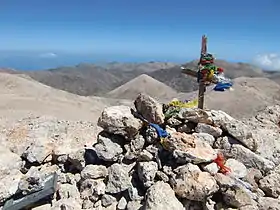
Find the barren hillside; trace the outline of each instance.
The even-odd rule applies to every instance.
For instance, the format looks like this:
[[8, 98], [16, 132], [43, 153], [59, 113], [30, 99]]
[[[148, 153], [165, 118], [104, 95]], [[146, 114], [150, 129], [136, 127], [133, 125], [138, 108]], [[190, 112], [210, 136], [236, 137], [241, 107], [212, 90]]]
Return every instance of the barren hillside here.
[[60, 90], [58, 90], [40, 83], [32, 79], [25, 75], [15, 74], [0, 73], [0, 113], [2, 120], [8, 120], [15, 119], [17, 120], [23, 117], [27, 117], [31, 115], [36, 116], [40, 116], [44, 115], [53, 116], [61, 119], [74, 120], [87, 120], [95, 122], [103, 108], [108, 105], [121, 103], [123, 101], [110, 99], [110, 100], [91, 97], [90, 98], [79, 96]]
[[[265, 78], [253, 78], [242, 77], [234, 79], [233, 91], [218, 92], [212, 91], [213, 86], [209, 87], [206, 93], [205, 102], [207, 108], [212, 109], [221, 110], [226, 112], [235, 117], [239, 118], [251, 116], [255, 115], [258, 111], [263, 109], [267, 106], [273, 104], [280, 104], [280, 86], [274, 82], [269, 79]], [[180, 94], [179, 98], [183, 100], [185, 99], [197, 97], [197, 91], [185, 94]]]
[[177, 92], [168, 86], [163, 83], [160, 82], [145, 74], [143, 74], [139, 76], [128, 82], [124, 84], [112, 91], [111, 91], [106, 95], [110, 98], [116, 98], [129, 99], [133, 100], [139, 93], [145, 93], [153, 97], [160, 99], [164, 99], [174, 97], [177, 95]]

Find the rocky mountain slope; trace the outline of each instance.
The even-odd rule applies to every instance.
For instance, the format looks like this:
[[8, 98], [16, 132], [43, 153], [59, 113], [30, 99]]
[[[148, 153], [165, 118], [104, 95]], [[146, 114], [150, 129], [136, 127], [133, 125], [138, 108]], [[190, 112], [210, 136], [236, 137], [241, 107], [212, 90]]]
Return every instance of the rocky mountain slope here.
[[[201, 110], [194, 108], [163, 107], [154, 99], [144, 94], [139, 94], [135, 101], [134, 112], [127, 106], [114, 106], [105, 108], [98, 119], [98, 125], [103, 129], [95, 140], [92, 136], [92, 126], [85, 122], [75, 122], [56, 120], [44, 117], [23, 119], [14, 124], [7, 125], [1, 130], [0, 137], [1, 142], [0, 175], [0, 204], [6, 208], [12, 203], [6, 202], [10, 197], [17, 199], [32, 193], [37, 193], [44, 188], [44, 184], [49, 177], [56, 176], [58, 185], [53, 196], [44, 198], [34, 209], [90, 209], [95, 210], [108, 209], [135, 210], [139, 209], [158, 210], [224, 209], [257, 210], [279, 209], [280, 180], [279, 135], [280, 105], [268, 107], [260, 112], [255, 117], [248, 119], [243, 122], [233, 118], [224, 112], [215, 110]], [[148, 125], [139, 119], [140, 115], [152, 123], [162, 124], [161, 130], [156, 131], [153, 124]], [[222, 162], [224, 155], [226, 163]]]
[[[71, 67], [62, 67], [55, 69], [40, 71], [36, 71], [18, 72], [21, 73], [27, 74], [34, 79], [42, 83], [58, 89], [65, 90], [72, 93], [85, 96], [95, 95], [96, 96], [101, 96], [108, 92], [109, 92], [131, 80], [142, 74], [146, 74], [174, 89], [179, 92], [187, 92], [197, 90], [197, 86], [196, 79], [182, 75], [180, 65], [177, 64], [156, 62], [151, 62], [147, 63], [110, 63], [106, 65], [81, 64]], [[226, 75], [230, 78], [235, 78], [243, 76], [248, 77], [262, 77], [267, 76], [259, 68], [245, 63], [232, 63], [220, 60], [217, 60], [217, 64], [225, 69]], [[183, 65], [196, 70], [197, 65], [197, 61], [193, 61]]]

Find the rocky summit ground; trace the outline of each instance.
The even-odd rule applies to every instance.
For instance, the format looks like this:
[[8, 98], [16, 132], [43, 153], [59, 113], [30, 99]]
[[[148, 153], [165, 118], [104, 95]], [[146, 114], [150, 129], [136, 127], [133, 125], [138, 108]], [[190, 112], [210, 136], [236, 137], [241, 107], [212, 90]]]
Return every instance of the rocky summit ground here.
[[[3, 125], [1, 130], [0, 139], [1, 143], [0, 148], [0, 206], [7, 205], [7, 201], [16, 194], [22, 196], [37, 192], [42, 188], [48, 176], [55, 173], [58, 177], [56, 192], [50, 197], [44, 198], [34, 209], [58, 209], [77, 210], [82, 209], [103, 210], [136, 210], [140, 209], [153, 210], [223, 210], [239, 209], [244, 210], [275, 210], [280, 209], [280, 164], [280, 130], [279, 126], [280, 116], [280, 105], [267, 107], [252, 118], [242, 121], [235, 119], [222, 111], [214, 110], [202, 110], [195, 108], [181, 108], [163, 105], [147, 95], [139, 94], [135, 100], [133, 108], [123, 105], [109, 106], [104, 109], [98, 119], [98, 124], [102, 129], [96, 138], [93, 137], [93, 123], [81, 121], [75, 122], [59, 120], [49, 117], [25, 118], [16, 123]], [[159, 139], [159, 135], [165, 133], [155, 131], [154, 124], [159, 125], [169, 134]], [[152, 124], [141, 121], [138, 116], [142, 116]], [[216, 161], [224, 155], [225, 159], [224, 166], [222, 161]]]

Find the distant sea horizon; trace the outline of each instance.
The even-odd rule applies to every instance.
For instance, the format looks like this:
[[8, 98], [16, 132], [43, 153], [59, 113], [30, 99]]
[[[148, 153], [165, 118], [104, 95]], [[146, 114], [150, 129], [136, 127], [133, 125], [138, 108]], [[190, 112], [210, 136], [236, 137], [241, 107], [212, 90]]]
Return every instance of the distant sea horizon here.
[[[141, 56], [118, 54], [108, 54], [86, 53], [66, 53], [46, 52], [38, 51], [34, 52], [24, 51], [0, 51], [0, 68], [6, 68], [24, 71], [37, 71], [42, 70], [53, 69], [65, 66], [75, 66], [84, 63], [99, 65], [103, 65], [114, 62], [121, 63], [136, 63], [159, 62], [165, 62], [181, 64], [191, 61], [198, 58], [185, 57], [187, 58], [181, 58], [170, 56]], [[241, 61], [236, 61], [223, 59], [230, 62], [239, 62]]]

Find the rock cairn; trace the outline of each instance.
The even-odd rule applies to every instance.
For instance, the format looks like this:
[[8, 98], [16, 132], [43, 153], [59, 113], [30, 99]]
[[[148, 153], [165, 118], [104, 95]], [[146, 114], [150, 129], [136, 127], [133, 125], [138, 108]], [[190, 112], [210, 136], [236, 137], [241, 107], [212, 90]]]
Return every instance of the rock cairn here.
[[[0, 152], [0, 205], [3, 206], [7, 200], [17, 193], [27, 195], [39, 189], [48, 175], [54, 172], [58, 175], [58, 186], [55, 194], [33, 209], [56, 209], [75, 210], [82, 209], [103, 210], [135, 210], [139, 209], [154, 210], [201, 210], [230, 209], [251, 210], [280, 209], [280, 142], [279, 126], [280, 114], [280, 106], [269, 107], [253, 118], [245, 121], [236, 120], [222, 111], [210, 110], [202, 110], [195, 108], [178, 108], [163, 106], [152, 98], [144, 94], [140, 94], [136, 99], [134, 110], [143, 116], [148, 122], [158, 124], [168, 132], [169, 136], [165, 138], [159, 138], [156, 129], [135, 116], [129, 106], [114, 106], [105, 108], [98, 121], [98, 125], [103, 129], [98, 135], [95, 141], [92, 132], [93, 125], [85, 122], [72, 123], [39, 118], [20, 121], [18, 125], [2, 129]], [[225, 157], [225, 166], [229, 168], [230, 172], [223, 174], [219, 165], [215, 161], [219, 153]], [[95, 143], [90, 146], [83, 146], [91, 140]]]

